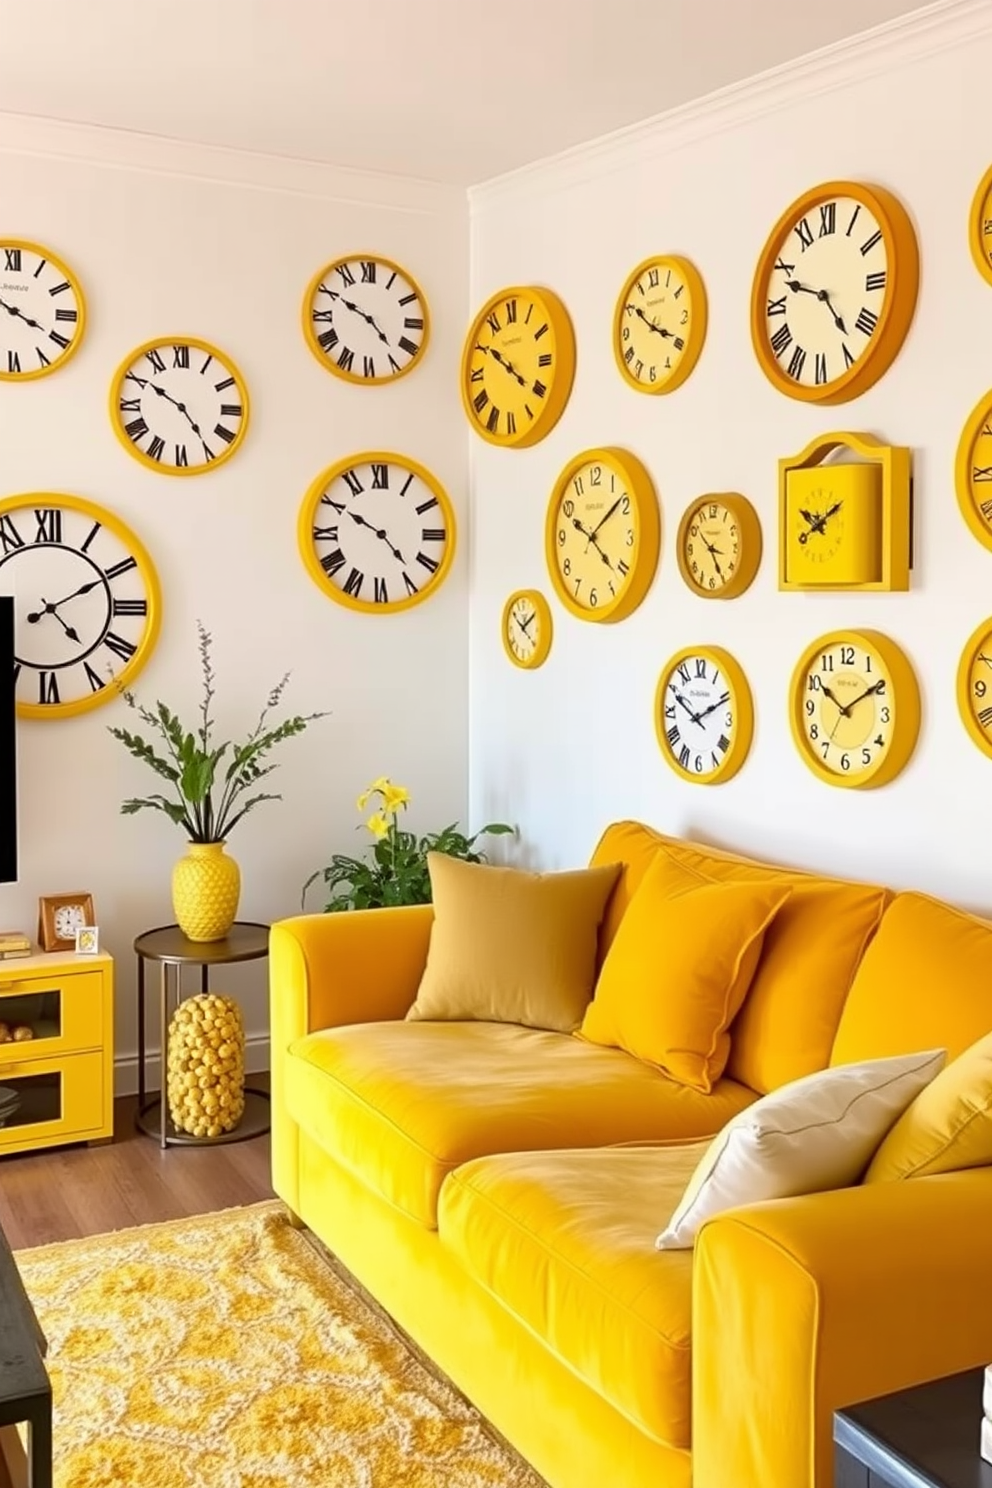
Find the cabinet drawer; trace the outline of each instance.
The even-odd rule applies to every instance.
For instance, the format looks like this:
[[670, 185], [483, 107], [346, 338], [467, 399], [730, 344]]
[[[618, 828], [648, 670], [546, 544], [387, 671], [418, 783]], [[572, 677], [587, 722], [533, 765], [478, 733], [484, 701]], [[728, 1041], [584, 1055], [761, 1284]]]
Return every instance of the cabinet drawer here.
[[106, 985], [104, 973], [97, 969], [75, 972], [53, 970], [51, 976], [40, 973], [25, 977], [9, 974], [0, 962], [0, 1020], [12, 1031], [18, 1024], [32, 1028], [33, 1039], [17, 1044], [0, 1043], [0, 1066], [23, 1058], [34, 1059], [80, 1050], [100, 1048], [104, 1044]]
[[73, 1055], [62, 1059], [19, 1060], [11, 1065], [2, 1058], [5, 1046], [0, 1046], [0, 1154], [45, 1144], [111, 1134], [112, 1118], [107, 1109], [103, 1054], [98, 1051]]

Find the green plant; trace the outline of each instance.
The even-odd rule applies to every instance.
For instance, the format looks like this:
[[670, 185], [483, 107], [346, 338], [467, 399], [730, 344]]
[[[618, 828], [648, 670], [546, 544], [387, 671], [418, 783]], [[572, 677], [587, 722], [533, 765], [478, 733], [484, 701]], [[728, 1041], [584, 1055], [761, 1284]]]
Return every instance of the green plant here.
[[282, 799], [277, 793], [261, 792], [244, 799], [245, 793], [279, 766], [264, 762], [274, 746], [304, 731], [310, 722], [328, 715], [322, 712], [293, 716], [269, 727], [269, 714], [278, 706], [289, 680], [288, 672], [271, 691], [256, 724], [243, 743], [213, 743], [214, 723], [211, 707], [215, 694], [215, 676], [211, 656], [212, 636], [197, 622], [203, 689], [199, 728], [189, 732], [176, 715], [159, 700], [153, 711], [141, 705], [130, 691], [123, 691], [123, 697], [147, 727], [157, 730], [165, 745], [164, 755], [157, 752], [142, 736], [114, 726], [108, 730], [135, 756], [170, 784], [172, 795], [157, 794], [123, 801], [120, 812], [131, 815], [143, 809], [159, 810], [184, 829], [192, 843], [222, 842], [242, 818], [263, 801]]
[[428, 852], [444, 853], [471, 863], [486, 862], [486, 855], [474, 847], [480, 836], [514, 834], [514, 827], [501, 823], [491, 823], [468, 837], [455, 824], [421, 837], [398, 827], [398, 813], [408, 807], [409, 791], [383, 777], [372, 784], [357, 800], [358, 809], [365, 812], [372, 797], [379, 797], [379, 805], [364, 824], [374, 838], [371, 861], [340, 854], [333, 855], [329, 865], [311, 875], [302, 888], [301, 907], [305, 908], [307, 889], [320, 877], [331, 894], [324, 912], [431, 903], [431, 888], [427, 862]]

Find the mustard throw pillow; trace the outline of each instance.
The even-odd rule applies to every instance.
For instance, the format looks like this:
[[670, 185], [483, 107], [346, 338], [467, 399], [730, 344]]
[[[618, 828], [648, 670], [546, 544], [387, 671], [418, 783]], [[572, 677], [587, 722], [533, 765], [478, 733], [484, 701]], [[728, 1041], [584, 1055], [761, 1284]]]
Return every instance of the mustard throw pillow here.
[[951, 1062], [912, 1102], [881, 1143], [863, 1180], [868, 1183], [935, 1174], [992, 1164], [992, 1032]]
[[657, 1067], [680, 1083], [708, 1093], [724, 1071], [730, 1049], [729, 1026], [743, 1002], [760, 957], [764, 932], [789, 896], [791, 887], [778, 883], [712, 883], [672, 893], [670, 876], [660, 858], [649, 867], [621, 922], [601, 970], [594, 997], [583, 1020], [581, 1035], [594, 1043], [617, 1046]]
[[599, 924], [620, 871], [620, 864], [569, 872], [545, 874], [464, 862], [439, 853], [429, 853], [428, 863], [435, 914], [425, 969], [415, 1002], [406, 1017], [412, 1019], [510, 1022], [548, 1030], [571, 1032], [578, 1027], [594, 987]]

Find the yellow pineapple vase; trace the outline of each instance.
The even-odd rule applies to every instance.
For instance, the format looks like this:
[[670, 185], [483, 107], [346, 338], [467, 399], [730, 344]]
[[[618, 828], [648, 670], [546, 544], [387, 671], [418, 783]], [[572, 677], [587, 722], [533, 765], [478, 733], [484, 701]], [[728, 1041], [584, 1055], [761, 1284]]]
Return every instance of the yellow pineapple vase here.
[[244, 1029], [240, 1007], [233, 999], [213, 994], [201, 994], [181, 1001], [173, 1017], [168, 1030], [167, 1093], [170, 1116], [177, 1129], [195, 1137], [216, 1138], [235, 1130], [244, 1112]]
[[224, 842], [211, 843], [190, 843], [187, 854], [175, 864], [172, 877], [172, 896], [176, 922], [188, 939], [197, 942], [210, 942], [224, 939], [236, 917], [240, 893], [240, 871], [237, 862], [226, 854]]

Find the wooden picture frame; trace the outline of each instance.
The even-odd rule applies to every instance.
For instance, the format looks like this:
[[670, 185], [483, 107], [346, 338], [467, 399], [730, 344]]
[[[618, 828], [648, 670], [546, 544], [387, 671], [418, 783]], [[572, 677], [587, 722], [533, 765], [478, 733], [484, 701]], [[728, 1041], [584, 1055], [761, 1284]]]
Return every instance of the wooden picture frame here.
[[[91, 927], [95, 922], [93, 899], [91, 893], [80, 891], [55, 895], [41, 896], [39, 900], [38, 940], [43, 951], [50, 952], [55, 951], [74, 952], [76, 947], [76, 928], [81, 923]], [[76, 911], [71, 926], [65, 925], [63, 911]], [[80, 921], [77, 914], [81, 913], [84, 918]]]

